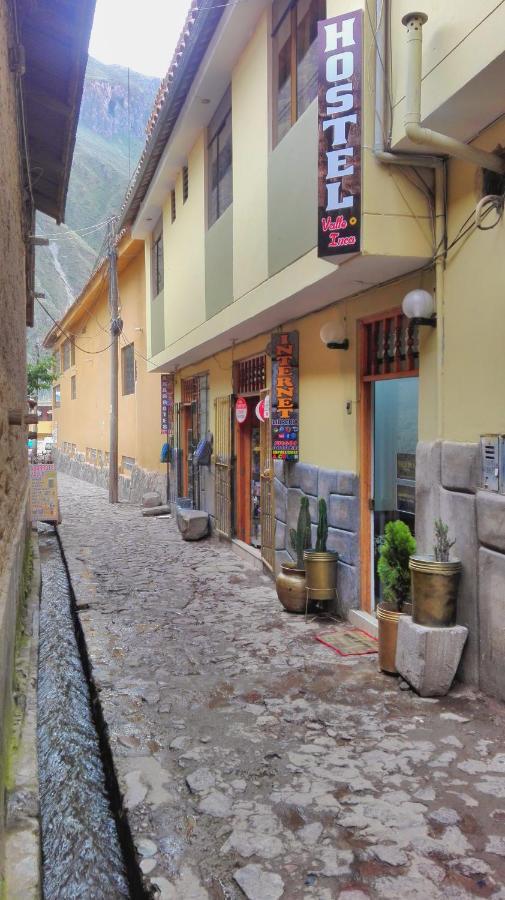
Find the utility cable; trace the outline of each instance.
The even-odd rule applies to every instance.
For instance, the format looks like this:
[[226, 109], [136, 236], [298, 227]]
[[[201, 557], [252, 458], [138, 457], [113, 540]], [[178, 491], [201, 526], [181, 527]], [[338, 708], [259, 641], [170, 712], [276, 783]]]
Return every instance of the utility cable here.
[[74, 346], [81, 352], [88, 355], [98, 355], [111, 348], [113, 342], [106, 347], [96, 351], [87, 350], [76, 344], [74, 336], [68, 333], [51, 314], [46, 307], [37, 296], [36, 299], [46, 314], [65, 337], [74, 342]]

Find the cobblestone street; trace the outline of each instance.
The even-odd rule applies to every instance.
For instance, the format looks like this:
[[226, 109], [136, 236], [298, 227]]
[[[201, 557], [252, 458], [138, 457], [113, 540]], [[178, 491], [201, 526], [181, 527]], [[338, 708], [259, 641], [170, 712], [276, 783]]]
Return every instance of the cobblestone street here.
[[62, 523], [59, 528], [128, 817], [145, 880], [167, 900], [312, 898], [341, 900], [491, 897], [505, 900], [505, 785], [504, 716], [502, 706], [459, 686], [445, 700], [424, 700], [400, 688], [396, 679], [378, 673], [376, 656], [343, 659], [313, 639], [328, 623], [310, 623], [282, 611], [271, 579], [240, 559], [227, 544], [209, 540], [184, 544], [172, 519], [142, 518], [138, 508], [125, 504], [110, 507], [104, 490], [59, 474]]

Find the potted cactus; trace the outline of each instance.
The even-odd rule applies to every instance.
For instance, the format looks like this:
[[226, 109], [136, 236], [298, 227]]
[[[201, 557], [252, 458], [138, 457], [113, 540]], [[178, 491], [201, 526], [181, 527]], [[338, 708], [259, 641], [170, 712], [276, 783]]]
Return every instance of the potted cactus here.
[[327, 514], [327, 505], [325, 500], [321, 498], [318, 504], [318, 521], [316, 547], [314, 551], [306, 550], [304, 554], [308, 599], [315, 602], [324, 601], [330, 601], [336, 599], [337, 593], [336, 583], [337, 573], [338, 553], [327, 550], [328, 527]]
[[395, 663], [399, 616], [410, 612], [410, 586], [409, 561], [416, 548], [416, 542], [408, 526], [400, 520], [388, 522], [385, 528], [384, 536], [380, 538], [379, 546], [378, 575], [382, 586], [383, 600], [377, 607], [379, 663], [380, 669], [394, 675], [397, 671]]
[[292, 548], [296, 554], [296, 563], [286, 562], [281, 564], [281, 570], [276, 579], [276, 587], [278, 598], [285, 609], [290, 612], [301, 613], [305, 611], [306, 603], [306, 588], [304, 558], [304, 551], [311, 546], [311, 525], [309, 509], [309, 502], [307, 497], [302, 497], [301, 500], [296, 529], [290, 529], [290, 540]]
[[411, 556], [409, 563], [412, 582], [413, 621], [418, 624], [433, 627], [451, 627], [456, 621], [458, 587], [463, 564], [458, 560], [449, 558], [451, 549], [456, 542], [449, 539], [449, 528], [441, 519], [437, 519], [434, 524], [433, 556]]

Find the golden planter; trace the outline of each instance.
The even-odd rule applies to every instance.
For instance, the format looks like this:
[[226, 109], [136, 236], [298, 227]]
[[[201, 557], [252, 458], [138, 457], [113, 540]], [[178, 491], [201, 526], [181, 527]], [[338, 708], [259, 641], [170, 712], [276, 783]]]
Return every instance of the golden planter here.
[[276, 589], [278, 598], [282, 605], [288, 612], [297, 613], [301, 613], [305, 612], [306, 602], [306, 578], [304, 569], [298, 569], [294, 563], [282, 563], [280, 572], [276, 578]]
[[387, 603], [380, 603], [377, 608], [378, 630], [378, 651], [379, 666], [382, 671], [391, 674], [397, 674], [396, 663], [395, 665], [397, 643], [398, 625], [402, 613], [389, 607]]
[[330, 551], [321, 552], [317, 551], [307, 550], [304, 555], [308, 600], [317, 602], [334, 600], [337, 595], [337, 570], [338, 554]]
[[440, 562], [431, 557], [411, 556], [409, 563], [412, 585], [413, 621], [417, 624], [432, 627], [450, 627], [456, 623], [457, 601], [458, 587], [462, 569], [462, 563], [458, 560]]

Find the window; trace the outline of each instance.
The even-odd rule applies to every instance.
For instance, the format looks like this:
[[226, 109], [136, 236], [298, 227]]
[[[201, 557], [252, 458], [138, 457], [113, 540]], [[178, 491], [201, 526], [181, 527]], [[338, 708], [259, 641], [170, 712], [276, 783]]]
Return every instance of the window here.
[[60, 375], [61, 371], [61, 355], [59, 351], [55, 352], [53, 357], [54, 361], [54, 375], [56, 376]]
[[274, 75], [275, 139], [278, 143], [317, 96], [318, 63], [317, 52], [317, 33], [318, 21], [326, 17], [326, 0], [274, 0], [273, 9]]
[[59, 384], [53, 387], [53, 405], [55, 408], [59, 408], [61, 404], [61, 393], [60, 386]]
[[133, 467], [135, 466], [135, 459], [127, 456], [121, 456], [121, 473], [129, 477], [131, 476]]
[[97, 451], [95, 448], [91, 448], [87, 447], [86, 450], [86, 462], [92, 465], [96, 465], [97, 461]]
[[184, 204], [187, 201], [189, 193], [189, 171], [187, 165], [183, 167], [182, 173], [183, 195], [183, 200]]
[[71, 378], [71, 400], [75, 400], [77, 396], [76, 391], [76, 377], [74, 374]]
[[265, 355], [258, 356], [236, 362], [234, 372], [234, 393], [242, 395], [253, 395], [258, 393], [266, 388], [266, 359]]
[[161, 219], [153, 232], [152, 253], [152, 294], [154, 300], [163, 290], [164, 284], [164, 260], [163, 237], [163, 224]]
[[62, 348], [62, 359], [63, 371], [65, 371], [75, 364], [75, 346], [73, 338], [67, 338], [64, 342]]
[[171, 222], [174, 223], [176, 219], [176, 196], [175, 189], [172, 189], [171, 194]]
[[133, 394], [135, 390], [135, 367], [134, 344], [132, 343], [127, 346], [122, 348], [121, 352], [122, 372], [122, 391], [123, 395]]
[[209, 208], [208, 212], [209, 226], [213, 225], [230, 205], [233, 199], [232, 154], [232, 124], [231, 87], [229, 87], [209, 125], [208, 132], [209, 197]]

